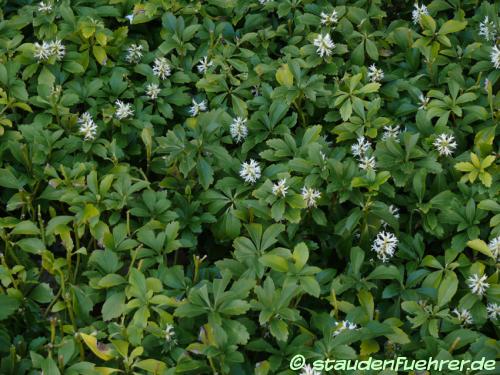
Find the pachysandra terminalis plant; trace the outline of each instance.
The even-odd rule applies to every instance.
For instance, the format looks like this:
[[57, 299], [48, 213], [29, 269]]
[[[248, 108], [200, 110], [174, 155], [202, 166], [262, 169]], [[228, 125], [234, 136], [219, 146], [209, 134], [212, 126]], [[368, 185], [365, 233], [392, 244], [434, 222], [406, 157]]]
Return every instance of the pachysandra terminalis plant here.
[[[175, 1], [46, 0], [40, 1], [3, 1], [0, 11], [0, 374], [31, 375], [170, 374], [319, 374], [313, 360], [364, 359], [499, 359], [500, 295], [499, 277], [500, 245], [499, 151], [500, 111], [500, 3], [471, 0], [395, 1], [215, 0]], [[290, 371], [290, 359], [297, 354], [305, 355], [305, 367]]]

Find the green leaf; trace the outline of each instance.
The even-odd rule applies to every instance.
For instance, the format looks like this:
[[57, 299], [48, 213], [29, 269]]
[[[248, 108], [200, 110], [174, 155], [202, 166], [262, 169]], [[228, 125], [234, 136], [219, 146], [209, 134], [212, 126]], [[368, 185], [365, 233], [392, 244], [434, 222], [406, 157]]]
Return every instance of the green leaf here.
[[457, 290], [458, 286], [458, 279], [456, 275], [453, 271], [446, 270], [444, 277], [442, 280], [438, 290], [438, 296], [437, 298], [438, 306], [444, 306], [449, 303], [455, 294]]
[[393, 265], [385, 266], [387, 265], [379, 265], [367, 276], [367, 280], [373, 279], [377, 279], [388, 280], [394, 279], [399, 281], [402, 282], [402, 275], [400, 271]]
[[493, 259], [495, 259], [495, 258], [492, 253], [487, 244], [483, 240], [479, 239], [475, 239], [467, 242], [467, 246]]
[[454, 33], [462, 30], [465, 29], [466, 25], [467, 25], [467, 21], [448, 20], [441, 27], [438, 33], [441, 34], [445, 34]]
[[287, 260], [280, 256], [272, 254], [266, 254], [259, 258], [259, 262], [264, 265], [270, 267], [274, 270], [278, 271], [279, 272], [287, 272], [288, 270], [288, 264]]
[[309, 251], [306, 244], [303, 242], [300, 243], [294, 247], [294, 250], [292, 256], [296, 266], [298, 270], [301, 270], [305, 265], [306, 264], [309, 257]]
[[16, 312], [20, 306], [20, 302], [21, 301], [16, 298], [6, 295], [0, 295], [0, 321], [6, 319], [11, 315]]
[[199, 177], [199, 181], [205, 190], [207, 190], [209, 186], [213, 183], [214, 179], [213, 174], [214, 176], [214, 172], [210, 164], [203, 157], [198, 159], [197, 166], [197, 172]]

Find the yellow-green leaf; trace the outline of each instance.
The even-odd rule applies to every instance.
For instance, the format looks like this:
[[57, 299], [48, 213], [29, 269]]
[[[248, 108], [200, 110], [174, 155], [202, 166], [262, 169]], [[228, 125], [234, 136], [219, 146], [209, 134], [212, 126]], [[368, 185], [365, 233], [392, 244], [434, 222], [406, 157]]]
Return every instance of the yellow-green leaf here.
[[494, 259], [494, 257], [486, 242], [480, 239], [476, 239], [467, 242], [467, 246], [489, 257]]
[[493, 155], [490, 155], [481, 161], [481, 168], [484, 169], [488, 168], [495, 160], [497, 158]]
[[276, 75], [277, 82], [281, 84], [279, 85], [290, 87], [293, 85], [293, 81], [294, 81], [293, 75], [288, 65], [289, 64], [284, 64], [277, 70]]
[[79, 333], [80, 337], [82, 338], [85, 343], [95, 355], [105, 361], [108, 361], [114, 358], [115, 356], [112, 350], [106, 345], [98, 342], [95, 337], [84, 333]]
[[107, 56], [106, 52], [104, 48], [100, 46], [94, 45], [92, 49], [94, 57], [95, 57], [98, 62], [102, 65], [106, 65], [107, 61]]
[[478, 157], [475, 153], [471, 153], [471, 159], [472, 163], [474, 166], [475, 167], [479, 169], [481, 165], [480, 161]]
[[360, 349], [360, 354], [362, 357], [366, 357], [370, 355], [370, 354], [377, 353], [380, 349], [380, 347], [377, 341], [371, 339], [369, 340], [364, 340], [361, 342]]
[[479, 174], [479, 178], [482, 183], [487, 187], [491, 187], [492, 181], [492, 175], [487, 172], [480, 172]]
[[157, 360], [155, 359], [148, 359], [137, 362], [135, 366], [150, 373], [159, 374], [163, 373], [166, 369], [167, 367], [165, 363]]
[[474, 167], [471, 163], [467, 162], [460, 162], [455, 165], [455, 169], [456, 169], [463, 172], [470, 172], [475, 169], [474, 168]]

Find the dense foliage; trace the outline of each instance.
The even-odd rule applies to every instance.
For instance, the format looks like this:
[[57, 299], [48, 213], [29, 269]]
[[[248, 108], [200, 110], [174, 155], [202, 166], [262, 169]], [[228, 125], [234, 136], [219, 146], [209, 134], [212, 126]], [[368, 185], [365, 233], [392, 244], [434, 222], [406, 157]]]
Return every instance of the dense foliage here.
[[500, 286], [499, 282], [500, 232], [498, 125], [500, 118], [500, 3], [475, 0], [437, 0], [424, 4], [407, 1], [247, 0], [88, 0], [2, 1], [0, 16], [0, 374], [8, 374], [236, 374], [291, 374], [289, 359], [300, 352], [308, 359], [394, 358], [499, 358]]

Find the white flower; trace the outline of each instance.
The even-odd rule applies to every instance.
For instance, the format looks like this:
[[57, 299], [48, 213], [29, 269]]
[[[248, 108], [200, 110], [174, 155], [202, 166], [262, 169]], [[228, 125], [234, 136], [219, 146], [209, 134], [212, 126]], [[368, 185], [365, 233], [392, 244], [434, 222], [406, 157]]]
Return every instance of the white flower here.
[[171, 324], [167, 324], [165, 329], [164, 332], [164, 336], [166, 341], [169, 342], [176, 342], [175, 337], [175, 333], [174, 326]]
[[461, 323], [461, 325], [469, 325], [473, 324], [473, 319], [468, 309], [460, 309], [456, 308], [452, 311], [453, 315], [454, 313], [458, 319]]
[[261, 170], [259, 165], [255, 160], [251, 159], [250, 158], [250, 162], [246, 162], [242, 163], [241, 168], [239, 173], [242, 178], [248, 183], [248, 182], [253, 184], [254, 183], [260, 178], [261, 174]]
[[384, 134], [383, 132], [382, 140], [387, 141], [385, 140], [391, 139], [398, 143], [399, 143], [400, 129], [400, 125], [395, 125], [397, 126], [384, 126]]
[[390, 232], [381, 231], [377, 235], [372, 245], [372, 250], [376, 252], [379, 259], [380, 259], [384, 262], [388, 261], [389, 259], [393, 257], [398, 244], [398, 240], [394, 234]]
[[144, 46], [135, 44], [131, 44], [129, 48], [127, 50], [126, 61], [133, 64], [136, 64], [140, 62], [143, 55], [142, 51]]
[[[400, 217], [399, 210], [399, 208], [391, 204], [388, 208], [390, 213], [397, 219], [401, 218]], [[384, 228], [386, 228], [388, 224], [387, 222], [383, 221], [382, 220], [382, 224]]]
[[333, 333], [333, 336], [336, 336], [345, 330], [355, 330], [357, 329], [357, 325], [346, 320], [340, 322], [336, 322], [336, 329]]
[[56, 58], [58, 61], [62, 60], [65, 55], [65, 47], [59, 39], [53, 40], [55, 41], [50, 42], [50, 48], [51, 54], [52, 56], [56, 56]]
[[321, 373], [315, 370], [314, 369], [310, 364], [306, 364], [306, 365], [302, 367], [302, 372], [301, 370], [300, 375], [321, 375]]
[[381, 81], [384, 77], [384, 73], [382, 69], [378, 69], [375, 65], [376, 64], [372, 64], [369, 68], [368, 74], [368, 78], [369, 78], [371, 82], [377, 82]]
[[192, 105], [189, 112], [190, 112], [191, 116], [193, 117], [197, 116], [199, 112], [202, 112], [207, 110], [206, 101], [204, 100], [198, 103], [195, 99], [192, 99]]
[[496, 45], [492, 47], [491, 56], [491, 61], [496, 69], [500, 69], [500, 50]]
[[84, 140], [94, 140], [97, 132], [97, 126], [94, 121], [90, 113], [86, 112], [82, 114], [78, 120], [79, 125], [80, 123], [80, 128], [79, 130], [82, 135], [84, 135]]
[[316, 201], [321, 197], [321, 193], [319, 191], [312, 188], [308, 188], [304, 186], [301, 191], [301, 194], [303, 198], [306, 203], [308, 208], [315, 207], [316, 207]]
[[286, 187], [286, 179], [280, 179], [278, 183], [274, 184], [273, 183], [272, 192], [275, 196], [281, 197], [285, 197], [287, 193], [288, 187], [287, 185]]
[[422, 94], [420, 94], [419, 97], [420, 104], [419, 109], [426, 109], [429, 102], [430, 98], [427, 97]]
[[320, 57], [329, 56], [332, 54], [332, 50], [336, 47], [331, 38], [329, 34], [323, 35], [319, 34], [314, 40], [313, 44], [317, 47], [317, 53], [318, 53]]
[[321, 12], [321, 24], [329, 26], [337, 23], [338, 21], [338, 15], [335, 9], [331, 14], [326, 14], [328, 13]]
[[256, 85], [252, 87], [251, 92], [252, 93], [254, 97], [258, 97], [260, 94], [259, 89], [260, 88]]
[[130, 103], [124, 103], [120, 100], [116, 100], [115, 105], [116, 105], [115, 114], [118, 119], [125, 119], [133, 115], [134, 112], [132, 108]]
[[500, 305], [496, 303], [488, 303], [487, 308], [488, 317], [492, 320], [495, 320], [500, 319]]
[[498, 236], [490, 241], [488, 245], [488, 246], [491, 251], [493, 255], [497, 260], [498, 261], [500, 261], [500, 236]]
[[484, 275], [480, 277], [476, 274], [472, 274], [467, 280], [468, 285], [471, 290], [472, 293], [477, 295], [482, 296], [489, 287], [489, 283], [486, 282], [487, 277], [488, 276]]
[[207, 72], [208, 68], [212, 66], [213, 64], [213, 62], [209, 60], [208, 61], [208, 56], [206, 56], [199, 60], [199, 64], [197, 66], [198, 72], [201, 74]]
[[267, 3], [271, 1], [272, 0], [259, 0], [259, 2], [261, 5], [265, 5]]
[[433, 144], [436, 148], [441, 156], [451, 156], [454, 150], [457, 146], [455, 139], [453, 135], [449, 134], [441, 133], [435, 140]]
[[412, 16], [413, 22], [414, 24], [418, 24], [420, 22], [422, 15], [429, 15], [428, 10], [426, 6], [422, 4], [419, 8], [418, 3], [415, 3], [414, 5], [414, 9], [412, 12]]
[[488, 92], [488, 87], [490, 83], [491, 82], [487, 79], [489, 78], [485, 78], [484, 83], [484, 90], [487, 94]]
[[496, 36], [496, 29], [495, 25], [493, 21], [490, 21], [488, 16], [487, 15], [481, 23], [480, 22], [479, 29], [480, 27], [479, 35], [484, 37], [487, 41], [494, 40]]
[[400, 217], [399, 212], [399, 208], [391, 204], [389, 207], [389, 210], [392, 215], [397, 219], [401, 218]]
[[135, 15], [133, 14], [134, 13], [130, 14], [124, 17], [127, 18], [129, 21], [131, 25], [133, 21]]
[[52, 5], [49, 1], [45, 2], [46, 1], [41, 1], [38, 6], [38, 12], [45, 13], [50, 13], [52, 10]]
[[150, 99], [154, 100], [157, 99], [158, 96], [161, 90], [158, 85], [159, 84], [154, 83], [150, 83], [146, 85], [146, 95], [150, 97]]
[[357, 143], [352, 145], [351, 147], [351, 151], [354, 156], [360, 158], [364, 157], [371, 147], [371, 143], [367, 140], [366, 140], [364, 136], [361, 136], [357, 138]]
[[248, 129], [246, 125], [247, 119], [241, 118], [242, 117], [239, 117], [235, 118], [230, 126], [230, 133], [233, 139], [238, 143], [242, 141], [247, 137], [248, 133]]
[[38, 61], [39, 62], [48, 60], [51, 56], [52, 55], [52, 51], [50, 43], [44, 41], [42, 42], [44, 43], [40, 44], [38, 42], [34, 43], [34, 47], [35, 51], [34, 52], [34, 56]]
[[358, 166], [359, 166], [359, 168], [367, 171], [370, 170], [375, 170], [376, 168], [376, 160], [374, 156], [369, 157], [367, 156], [362, 156], [364, 157], [360, 158]]
[[166, 58], [164, 57], [159, 57], [154, 60], [153, 73], [158, 77], [163, 80], [167, 78], [167, 77], [171, 75], [171, 69], [169, 64]]

